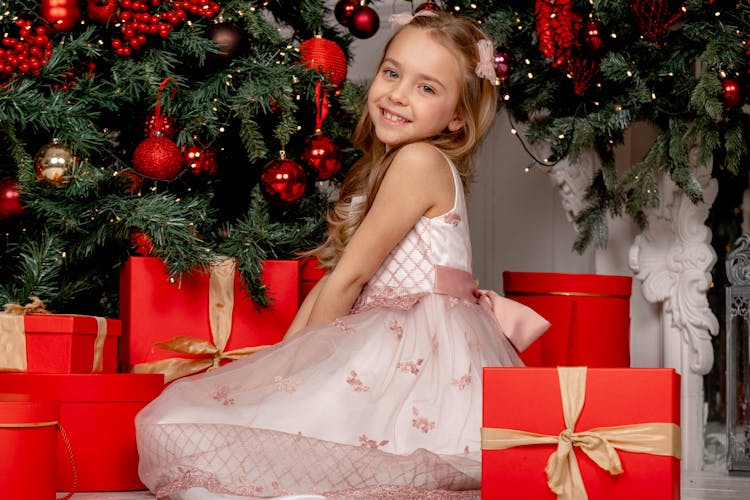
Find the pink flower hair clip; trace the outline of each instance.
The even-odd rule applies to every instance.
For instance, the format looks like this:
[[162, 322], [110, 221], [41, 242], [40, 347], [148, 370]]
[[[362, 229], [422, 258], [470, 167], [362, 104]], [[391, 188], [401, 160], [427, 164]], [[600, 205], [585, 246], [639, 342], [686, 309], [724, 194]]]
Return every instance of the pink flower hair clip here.
[[494, 64], [494, 46], [493, 42], [485, 38], [477, 42], [477, 46], [479, 57], [479, 61], [475, 69], [475, 73], [481, 78], [485, 78], [493, 85], [498, 85]]

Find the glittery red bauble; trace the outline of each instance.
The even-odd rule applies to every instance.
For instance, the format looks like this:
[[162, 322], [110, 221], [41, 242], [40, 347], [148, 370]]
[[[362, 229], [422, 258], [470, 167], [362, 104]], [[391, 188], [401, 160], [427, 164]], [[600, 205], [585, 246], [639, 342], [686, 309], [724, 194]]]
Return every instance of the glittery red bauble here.
[[205, 148], [195, 145], [187, 145], [183, 147], [183, 155], [188, 170], [193, 174], [197, 176], [201, 175], [206, 176], [212, 175], [216, 173], [218, 166], [215, 151], [211, 148]]
[[303, 168], [296, 162], [283, 158], [279, 158], [268, 163], [264, 167], [261, 173], [261, 186], [264, 192], [272, 202], [279, 204], [286, 204], [291, 203], [301, 198], [304, 193], [306, 185], [306, 175]]
[[301, 159], [312, 175], [313, 180], [327, 180], [340, 170], [341, 166], [341, 157], [340, 150], [333, 140], [321, 134], [314, 134], [306, 138]]
[[728, 110], [740, 107], [744, 101], [744, 94], [741, 83], [737, 80], [732, 78], [726, 78], [722, 80], [722, 100]]
[[420, 5], [415, 8], [415, 13], [418, 12], [425, 10], [429, 11], [438, 12], [443, 10], [436, 4], [435, 4], [434, 0], [428, 0], [428, 1]]
[[114, 22], [116, 13], [118, 8], [118, 4], [117, 0], [87, 0], [87, 16], [94, 22], [100, 24], [106, 24], [110, 22]]
[[21, 216], [24, 210], [21, 200], [17, 180], [12, 178], [0, 179], [0, 221], [5, 221]]
[[131, 244], [136, 254], [143, 256], [150, 256], [153, 251], [153, 243], [151, 239], [146, 235], [140, 231], [135, 230], [131, 232]]
[[174, 178], [179, 174], [183, 167], [183, 157], [181, 152], [177, 145], [171, 140], [165, 137], [158, 136], [145, 139], [134, 151], [133, 160], [133, 170], [138, 173], [144, 176], [160, 180], [170, 180]]
[[346, 79], [347, 69], [347, 61], [346, 56], [341, 48], [334, 42], [317, 36], [304, 41], [299, 46], [302, 64], [306, 67], [324, 74], [333, 85], [337, 87]]
[[350, 32], [355, 38], [366, 39], [371, 37], [378, 31], [380, 22], [379, 17], [376, 11], [370, 7], [365, 5], [361, 5], [350, 14], [348, 27]]
[[40, 13], [41, 17], [51, 24], [54, 29], [60, 31], [70, 31], [79, 21], [81, 16], [81, 12], [78, 4], [78, 0], [42, 0], [40, 3]]
[[350, 14], [360, 5], [358, 0], [339, 0], [334, 8], [334, 14], [336, 19], [340, 24], [344, 26], [348, 26]]

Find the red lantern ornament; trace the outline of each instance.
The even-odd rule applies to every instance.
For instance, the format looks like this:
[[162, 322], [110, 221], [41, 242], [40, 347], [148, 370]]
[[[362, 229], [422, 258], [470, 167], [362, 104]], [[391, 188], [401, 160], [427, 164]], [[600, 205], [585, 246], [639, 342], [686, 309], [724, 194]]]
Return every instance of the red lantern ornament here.
[[97, 24], [106, 25], [109, 23], [114, 23], [118, 6], [117, 0], [87, 0], [87, 14], [90, 19]]
[[141, 175], [155, 179], [168, 181], [173, 179], [183, 170], [183, 156], [178, 146], [171, 140], [165, 137], [160, 136], [156, 136], [145, 139], [135, 150], [133, 156], [133, 170]]
[[551, 61], [553, 67], [566, 68], [574, 46], [578, 44], [578, 35], [582, 22], [580, 15], [573, 10], [573, 0], [536, 0], [535, 8], [536, 30], [539, 41], [539, 47], [544, 56]]
[[144, 257], [151, 256], [153, 253], [154, 246], [152, 240], [146, 235], [142, 232], [137, 230], [132, 230], [130, 238], [132, 247], [136, 254]]
[[334, 8], [334, 15], [337, 21], [342, 25], [348, 28], [349, 19], [352, 12], [360, 5], [358, 0], [339, 0]]
[[302, 64], [306, 67], [314, 70], [325, 75], [328, 80], [334, 87], [338, 87], [346, 79], [347, 69], [347, 61], [346, 56], [341, 48], [335, 42], [325, 39], [320, 36], [315, 37], [304, 41], [300, 44], [299, 49]]
[[295, 162], [286, 158], [285, 152], [282, 149], [278, 159], [273, 160], [264, 166], [261, 174], [260, 185], [265, 195], [274, 203], [281, 205], [293, 203], [302, 197], [304, 193], [307, 179], [303, 168]]
[[631, 4], [631, 8], [636, 22], [644, 38], [650, 41], [654, 42], [660, 39], [669, 29], [673, 24], [685, 15], [686, 11], [680, 1], [680, 6], [674, 9], [674, 5], [678, 3], [667, 0], [633, 0]]
[[17, 180], [13, 178], [0, 179], [0, 221], [7, 221], [18, 217], [22, 215], [24, 211], [24, 208], [21, 202], [21, 198]]
[[78, 22], [81, 16], [81, 12], [78, 4], [78, 0], [42, 0], [40, 3], [40, 13], [41, 17], [51, 24], [54, 29], [60, 31], [70, 31]]
[[367, 5], [360, 5], [350, 14], [348, 27], [352, 36], [362, 39], [367, 39], [373, 36], [378, 31], [380, 22], [379, 17], [376, 11]]
[[424, 10], [428, 11], [437, 12], [439, 12], [443, 10], [433, 1], [435, 0], [426, 0], [428, 1], [416, 7], [415, 12], [419, 12]]
[[727, 110], [734, 109], [741, 107], [744, 102], [744, 92], [741, 84], [738, 80], [731, 78], [724, 78], [722, 81], [722, 100]]
[[209, 176], [216, 173], [218, 166], [215, 152], [212, 147], [206, 148], [196, 145], [187, 145], [183, 147], [183, 155], [185, 163], [189, 172], [197, 176]]

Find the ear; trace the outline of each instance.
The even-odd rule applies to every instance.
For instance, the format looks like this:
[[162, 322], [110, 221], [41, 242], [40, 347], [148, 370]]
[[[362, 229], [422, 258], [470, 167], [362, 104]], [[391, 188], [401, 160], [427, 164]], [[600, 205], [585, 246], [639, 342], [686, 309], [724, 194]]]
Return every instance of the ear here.
[[448, 124], [448, 128], [451, 132], [455, 132], [459, 130], [464, 127], [465, 121], [457, 111], [456, 113]]

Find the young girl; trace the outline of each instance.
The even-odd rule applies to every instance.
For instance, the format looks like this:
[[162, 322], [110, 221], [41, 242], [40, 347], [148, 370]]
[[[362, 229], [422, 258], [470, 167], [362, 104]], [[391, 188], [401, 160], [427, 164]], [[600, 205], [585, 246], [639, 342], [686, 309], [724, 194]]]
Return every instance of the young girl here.
[[472, 21], [449, 14], [432, 13], [415, 17], [388, 42], [353, 141], [365, 153], [344, 181], [339, 199], [330, 213], [327, 239], [314, 253], [329, 271], [307, 297], [282, 343], [211, 372], [176, 381], [138, 415], [136, 422], [142, 481], [157, 495], [190, 498], [198, 486], [212, 498], [258, 497], [318, 493], [330, 499], [371, 498], [477, 498], [480, 475], [481, 367], [522, 365], [507, 335], [520, 333], [528, 342], [546, 329], [547, 323], [525, 307], [498, 319], [490, 311], [488, 296], [474, 290], [464, 190], [470, 179], [469, 160], [495, 117], [496, 95], [492, 44]]

